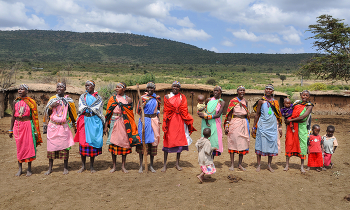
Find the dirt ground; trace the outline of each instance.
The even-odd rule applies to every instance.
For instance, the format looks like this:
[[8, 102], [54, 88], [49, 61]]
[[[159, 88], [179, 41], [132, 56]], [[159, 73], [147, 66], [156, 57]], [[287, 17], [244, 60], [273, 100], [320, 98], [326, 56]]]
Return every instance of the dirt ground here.
[[[313, 116], [313, 123], [321, 124], [321, 135], [325, 134], [326, 126], [332, 123], [336, 128], [335, 135], [338, 139], [339, 145], [332, 159], [335, 168], [322, 172], [310, 171], [304, 175], [299, 172], [300, 160], [296, 157], [291, 158], [291, 169], [287, 172], [282, 171], [285, 165], [284, 146], [284, 136], [282, 140], [281, 154], [273, 159], [273, 167], [276, 172], [270, 173], [267, 169], [267, 157], [262, 157], [262, 172], [255, 172], [256, 158], [254, 151], [254, 139], [251, 139], [250, 148], [250, 153], [244, 156], [244, 166], [248, 171], [229, 171], [229, 155], [227, 151], [227, 137], [223, 136], [224, 154], [214, 160], [218, 172], [214, 174], [204, 183], [200, 185], [196, 176], [200, 171], [197, 160], [197, 152], [194, 144], [200, 136], [200, 132], [194, 132], [192, 136], [194, 143], [190, 145], [189, 150], [182, 153], [180, 165], [184, 168], [182, 172], [175, 169], [175, 154], [169, 154], [168, 169], [166, 173], [160, 172], [163, 162], [162, 143], [158, 148], [158, 154], [155, 158], [155, 165], [156, 173], [138, 174], [138, 155], [133, 147], [133, 153], [127, 156], [127, 167], [129, 174], [121, 173], [121, 157], [116, 158], [118, 171], [110, 175], [109, 170], [112, 165], [111, 156], [106, 145], [103, 146], [103, 154], [97, 157], [95, 161], [95, 167], [98, 173], [92, 174], [87, 171], [81, 174], [76, 173], [81, 165], [78, 145], [74, 145], [70, 154], [68, 175], [63, 175], [63, 161], [55, 159], [53, 173], [48, 176], [44, 175], [48, 168], [48, 160], [46, 156], [46, 135], [43, 135], [44, 144], [38, 147], [37, 157], [32, 166], [33, 175], [29, 178], [24, 175], [18, 177], [14, 176], [18, 169], [16, 157], [16, 149], [15, 140], [11, 141], [6, 132], [9, 128], [10, 117], [6, 117], [0, 120], [0, 137], [3, 145], [0, 149], [0, 195], [0, 209], [76, 209], [97, 208], [114, 209], [118, 208], [145, 209], [165, 208], [170, 209], [201, 209], [205, 208], [214, 209], [257, 209], [350, 209], [350, 203], [342, 198], [350, 192], [350, 149], [348, 140], [350, 123], [349, 117], [319, 116]], [[236, 183], [231, 183], [227, 177], [231, 174], [242, 179]], [[200, 131], [200, 119], [195, 116], [195, 128]], [[236, 156], [235, 167], [237, 167], [238, 156]], [[24, 164], [24, 174], [28, 164]]]

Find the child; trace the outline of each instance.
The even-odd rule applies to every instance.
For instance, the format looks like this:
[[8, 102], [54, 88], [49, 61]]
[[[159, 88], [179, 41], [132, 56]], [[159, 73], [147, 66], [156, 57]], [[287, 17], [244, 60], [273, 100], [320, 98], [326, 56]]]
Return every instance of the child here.
[[316, 167], [316, 171], [320, 172], [322, 168], [323, 164], [322, 151], [321, 137], [319, 134], [320, 130], [320, 126], [318, 125], [313, 125], [312, 129], [312, 133], [309, 137], [307, 142], [308, 146], [308, 169], [306, 170], [310, 170], [310, 167]]
[[[281, 110], [281, 113], [285, 120], [291, 117], [293, 112], [293, 105], [291, 104], [291, 100], [289, 98], [285, 98], [284, 101], [284, 106]], [[294, 128], [293, 123], [291, 123], [289, 124], [291, 128], [293, 133], [295, 132]]]
[[[205, 99], [204, 95], [198, 95], [197, 100], [198, 104], [197, 105], [197, 112], [200, 112], [204, 114], [204, 117], [208, 115], [205, 111], [206, 108]], [[210, 126], [209, 122], [208, 124], [208, 119], [205, 119], [206, 124], [209, 128]]]
[[324, 166], [329, 166], [329, 164], [332, 169], [334, 165], [331, 161], [332, 154], [334, 153], [338, 145], [336, 138], [333, 135], [335, 131], [335, 127], [331, 125], [330, 124], [327, 128], [326, 132], [327, 134], [323, 136], [322, 135], [322, 140], [324, 155]]
[[208, 138], [211, 136], [211, 132], [210, 128], [204, 128], [203, 133], [204, 137], [201, 137], [198, 141], [197, 139], [196, 147], [198, 151], [198, 161], [202, 171], [200, 175], [196, 176], [202, 184], [204, 177], [205, 174], [212, 174], [216, 172], [216, 169], [213, 162], [213, 158], [212, 154], [214, 150], [217, 150], [217, 148], [211, 147], [211, 144]]

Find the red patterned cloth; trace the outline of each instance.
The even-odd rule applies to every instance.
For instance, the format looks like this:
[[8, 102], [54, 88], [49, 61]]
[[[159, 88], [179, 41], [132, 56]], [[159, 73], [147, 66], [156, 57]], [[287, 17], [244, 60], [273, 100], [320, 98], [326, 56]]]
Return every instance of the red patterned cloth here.
[[102, 147], [100, 148], [96, 148], [89, 146], [84, 146], [80, 144], [79, 145], [79, 149], [80, 155], [85, 156], [94, 157], [99, 155], [102, 154]]
[[229, 148], [228, 153], [233, 153], [245, 155], [249, 153], [249, 149], [241, 151], [234, 150], [230, 150]]
[[110, 144], [109, 147], [109, 152], [110, 152], [115, 155], [126, 155], [132, 153], [132, 152], [131, 148], [126, 148], [120, 147], [116, 145], [112, 144]]
[[239, 105], [245, 109], [248, 114], [247, 115], [247, 119], [250, 120], [249, 112], [247, 106], [239, 101], [238, 97], [233, 98], [232, 100], [230, 100], [226, 114], [226, 115], [225, 123], [228, 119], [227, 119], [230, 112], [236, 105]]

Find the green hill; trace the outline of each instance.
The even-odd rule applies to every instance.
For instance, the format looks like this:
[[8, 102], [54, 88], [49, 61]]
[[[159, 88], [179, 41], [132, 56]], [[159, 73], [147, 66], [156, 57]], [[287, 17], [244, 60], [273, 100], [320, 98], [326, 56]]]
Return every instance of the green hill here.
[[246, 65], [252, 66], [265, 65], [292, 67], [297, 67], [299, 63], [311, 57], [314, 54], [259, 54], [237, 53], [217, 53], [199, 48], [195, 46], [179, 42], [139, 35], [124, 33], [104, 33], [100, 32], [88, 33], [81, 33], [65, 31], [22, 30], [16, 31], [0, 31], [0, 61], [9, 61], [22, 60], [38, 62], [96, 62], [119, 63], [141, 63], [178, 64], [214, 64], [218, 63], [223, 64]]

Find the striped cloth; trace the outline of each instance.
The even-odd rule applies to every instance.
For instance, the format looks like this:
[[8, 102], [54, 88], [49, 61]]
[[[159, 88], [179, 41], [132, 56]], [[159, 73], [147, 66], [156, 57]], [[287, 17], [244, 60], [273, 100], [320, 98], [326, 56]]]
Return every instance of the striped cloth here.
[[306, 155], [302, 155], [301, 153], [295, 152], [286, 152], [285, 156], [289, 157], [294, 156], [300, 157], [301, 159], [305, 160], [306, 159]]
[[212, 155], [215, 156], [220, 156], [221, 154], [221, 152], [220, 152], [216, 150], [217, 151], [213, 151]]
[[47, 151], [47, 158], [50, 159], [61, 159], [68, 160], [69, 158], [69, 150], [63, 149], [64, 150], [54, 151]]
[[[147, 155], [156, 156], [157, 154], [157, 146], [153, 146], [150, 142], [150, 144], [146, 144]], [[137, 146], [136, 147], [136, 152], [140, 154], [144, 154], [143, 151], [143, 145], [139, 145]]]
[[132, 153], [132, 152], [131, 148], [126, 148], [120, 147], [116, 145], [112, 144], [110, 144], [109, 147], [109, 152], [110, 152], [115, 155], [126, 155]]
[[245, 155], [249, 153], [249, 149], [241, 151], [233, 150], [228, 149], [228, 153], [233, 153]]
[[255, 152], [257, 155], [266, 156], [276, 156], [279, 154], [277, 153], [266, 153], [262, 152], [259, 150], [255, 150]]
[[24, 160], [18, 160], [19, 163], [23, 163], [24, 162], [28, 163], [33, 161], [37, 158], [34, 157], [30, 157], [32, 158], [22, 159]]
[[94, 157], [99, 155], [102, 154], [102, 146], [101, 148], [97, 148], [89, 146], [84, 146], [80, 144], [79, 145], [79, 149], [80, 155], [85, 156]]

